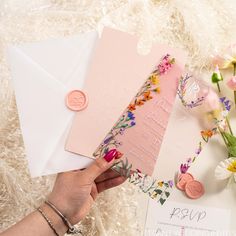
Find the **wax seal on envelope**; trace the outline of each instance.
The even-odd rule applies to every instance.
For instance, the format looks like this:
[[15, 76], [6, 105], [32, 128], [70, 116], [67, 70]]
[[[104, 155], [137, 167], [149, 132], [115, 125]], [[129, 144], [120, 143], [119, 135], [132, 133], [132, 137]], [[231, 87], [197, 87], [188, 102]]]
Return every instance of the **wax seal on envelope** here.
[[66, 99], [66, 104], [69, 109], [73, 111], [80, 111], [86, 108], [88, 104], [88, 100], [87, 96], [83, 91], [79, 90], [73, 90], [67, 94]]

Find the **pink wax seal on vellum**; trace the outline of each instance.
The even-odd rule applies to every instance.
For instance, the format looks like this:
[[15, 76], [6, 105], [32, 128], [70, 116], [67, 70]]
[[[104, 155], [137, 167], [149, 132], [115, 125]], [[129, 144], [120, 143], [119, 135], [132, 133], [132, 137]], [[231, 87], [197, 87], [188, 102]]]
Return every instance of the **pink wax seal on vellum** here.
[[194, 177], [189, 173], [183, 173], [185, 174], [180, 174], [178, 178], [178, 181], [176, 185], [179, 190], [184, 191], [185, 189], [186, 184], [190, 181], [194, 180]]
[[80, 111], [86, 108], [88, 104], [88, 100], [87, 96], [83, 91], [79, 90], [74, 90], [67, 94], [66, 101], [66, 105], [70, 110], [75, 111]]
[[189, 181], [186, 185], [185, 188], [185, 192], [188, 197], [192, 199], [197, 199], [201, 197], [204, 193], [205, 191], [203, 186], [201, 182], [195, 180], [191, 180], [193, 181]]

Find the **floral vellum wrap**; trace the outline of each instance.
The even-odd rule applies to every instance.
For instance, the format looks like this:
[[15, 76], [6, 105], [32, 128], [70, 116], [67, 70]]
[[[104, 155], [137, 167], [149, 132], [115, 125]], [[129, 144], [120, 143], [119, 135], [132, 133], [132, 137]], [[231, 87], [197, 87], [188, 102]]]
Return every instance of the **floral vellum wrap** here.
[[203, 130], [200, 132], [200, 137], [199, 142], [196, 147], [196, 149], [192, 157], [188, 158], [187, 158], [186, 162], [181, 164], [179, 172], [183, 174], [188, 172], [188, 171], [192, 164], [196, 161], [198, 157], [201, 153], [204, 147], [209, 141], [216, 133], [217, 129], [215, 128], [211, 129]]
[[208, 94], [209, 90], [209, 87], [202, 81], [196, 78], [195, 77], [195, 76], [190, 73], [186, 73], [185, 75], [181, 76], [179, 83], [179, 87], [178, 88], [177, 93], [184, 107], [185, 106], [187, 108], [194, 108], [198, 107], [203, 104], [205, 98]]
[[[141, 191], [147, 194], [161, 204], [163, 204], [170, 195], [170, 191], [173, 186], [173, 181], [160, 181], [152, 178], [151, 175], [158, 155], [165, 130], [166, 129], [170, 113], [174, 102], [177, 89], [175, 76], [177, 66], [174, 59], [168, 54], [162, 58], [160, 63], [156, 67], [149, 76], [139, 91], [100, 145], [94, 153], [94, 157], [102, 156], [112, 149], [117, 149], [122, 157], [123, 158], [113, 166], [113, 169], [129, 179], [129, 182], [139, 187]], [[156, 127], [163, 129], [160, 132]], [[151, 134], [152, 139], [149, 138]]]

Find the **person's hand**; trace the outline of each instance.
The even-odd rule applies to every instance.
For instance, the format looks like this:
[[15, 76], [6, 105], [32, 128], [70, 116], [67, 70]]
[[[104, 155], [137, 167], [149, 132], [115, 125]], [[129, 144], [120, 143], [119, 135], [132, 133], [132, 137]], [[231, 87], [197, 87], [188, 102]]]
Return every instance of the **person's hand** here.
[[63, 173], [58, 174], [53, 190], [48, 199], [51, 202], [69, 219], [72, 224], [76, 224], [87, 215], [90, 209], [98, 194], [103, 191], [110, 188], [117, 186], [121, 184], [125, 181], [125, 177], [120, 176], [118, 173], [110, 169], [109, 168], [113, 165], [115, 160], [118, 156], [116, 150], [112, 150], [104, 157], [99, 158], [94, 161], [88, 168], [81, 170], [74, 171]]

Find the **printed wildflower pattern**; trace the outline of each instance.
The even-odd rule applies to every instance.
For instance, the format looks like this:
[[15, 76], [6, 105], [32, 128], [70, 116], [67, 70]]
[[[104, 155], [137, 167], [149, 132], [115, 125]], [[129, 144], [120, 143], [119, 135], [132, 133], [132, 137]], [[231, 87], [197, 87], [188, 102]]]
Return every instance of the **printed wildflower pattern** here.
[[161, 204], [162, 206], [166, 201], [167, 199], [170, 195], [170, 188], [171, 190], [174, 184], [172, 180], [171, 180], [167, 182], [162, 181], [158, 181], [147, 175], [143, 175], [138, 169], [135, 173], [130, 176], [129, 181], [131, 183], [139, 187], [142, 191], [142, 192], [147, 194], [153, 199], [157, 199], [157, 202]]
[[170, 56], [168, 53], [167, 55], [163, 57], [162, 62], [156, 67], [158, 68], [154, 70], [148, 78], [137, 94], [134, 101], [128, 106], [128, 110], [131, 111], [133, 111], [137, 109], [137, 107], [144, 105], [145, 103], [153, 98], [152, 93], [160, 93], [159, 79], [159, 75], [160, 76], [167, 73], [170, 68], [171, 68], [175, 61], [175, 59], [170, 57]]
[[[161, 91], [160, 86], [159, 80], [161, 76], [167, 73], [172, 67], [176, 60], [168, 54], [162, 58], [160, 63], [150, 75], [144, 84], [134, 98], [118, 121], [105, 138], [94, 153], [94, 157], [104, 156], [108, 151], [115, 148], [119, 152], [119, 147], [123, 144], [118, 141], [117, 136], [122, 135], [129, 129], [136, 125], [135, 116], [135, 111], [143, 106]], [[142, 174], [140, 170], [132, 171], [132, 164], [128, 162], [127, 158], [125, 158], [113, 165], [112, 169], [116, 171], [125, 177], [129, 178], [129, 182], [139, 187], [141, 191], [147, 194], [161, 204], [163, 204], [170, 195], [170, 191], [173, 186], [173, 181], [162, 182], [152, 179], [152, 177]], [[119, 153], [122, 157], [123, 154], [120, 151]]]
[[216, 134], [217, 129], [216, 128], [212, 128], [214, 129], [201, 131], [201, 142], [200, 140], [196, 149], [193, 157], [187, 159], [186, 162], [181, 164], [180, 167], [180, 173], [185, 174], [183, 173], [187, 173], [187, 172], [190, 167], [192, 163], [193, 164], [202, 151], [203, 149], [203, 145], [208, 143], [211, 137]]
[[191, 75], [187, 74], [186, 75], [181, 77], [179, 82], [179, 86], [177, 92], [178, 95], [183, 105], [188, 108], [193, 108], [201, 105], [205, 98], [204, 97], [200, 97], [195, 100], [188, 102], [185, 99], [186, 93], [188, 89], [187, 90], [187, 85], [189, 81], [192, 77]]

